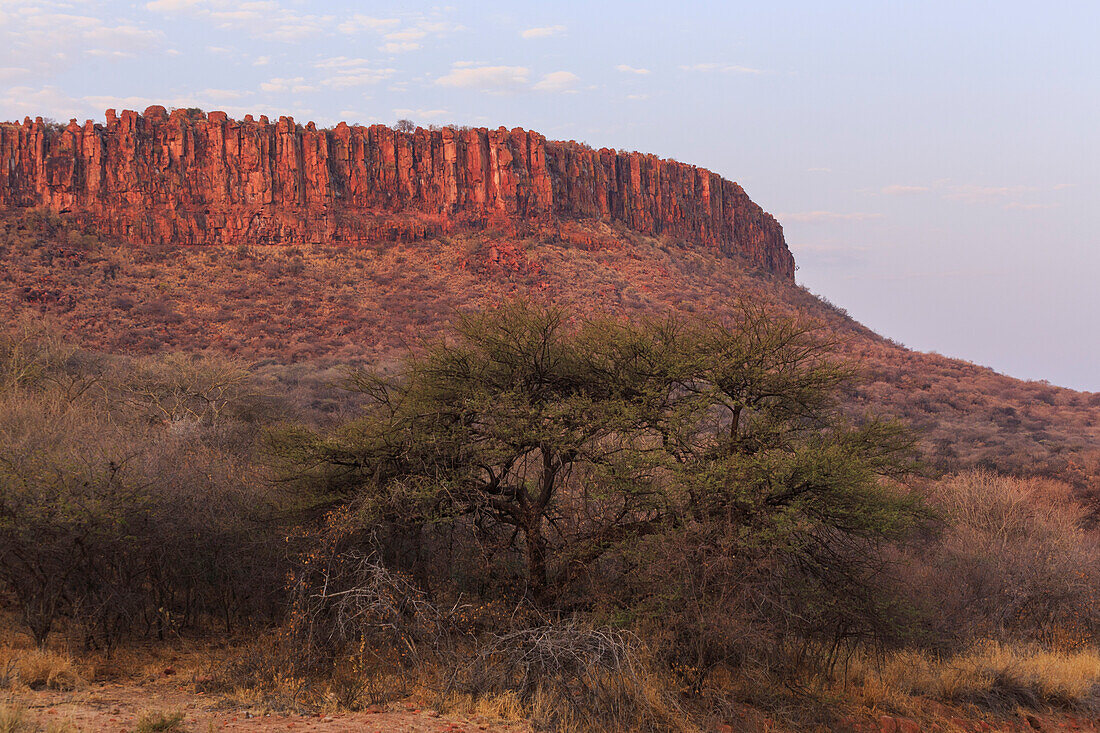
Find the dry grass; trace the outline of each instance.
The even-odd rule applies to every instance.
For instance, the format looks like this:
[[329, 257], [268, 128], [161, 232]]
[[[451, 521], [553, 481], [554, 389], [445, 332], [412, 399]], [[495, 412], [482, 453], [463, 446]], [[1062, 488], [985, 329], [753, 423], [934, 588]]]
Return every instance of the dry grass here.
[[692, 733], [701, 729], [683, 711], [671, 704], [667, 686], [653, 679], [647, 679], [641, 691], [635, 689], [623, 690], [622, 694], [636, 695], [640, 692], [643, 699], [640, 703], [654, 713], [638, 727], [622, 727], [621, 723], [610, 725], [604, 716], [578, 710], [564, 704], [559, 691], [540, 687], [523, 698], [514, 691], [485, 694], [453, 693], [435, 704], [442, 713], [486, 718], [506, 722], [530, 721], [540, 730], [552, 730], [558, 733], [592, 733], [609, 730], [634, 730], [673, 731], [680, 733]]
[[447, 696], [440, 701], [440, 712], [468, 716], [479, 716], [502, 721], [516, 721], [525, 720], [527, 716], [527, 709], [518, 695], [514, 692], [510, 691], [495, 695], [475, 695], [463, 693], [454, 693]]
[[135, 729], [135, 733], [171, 733], [183, 730], [184, 713], [179, 711], [169, 712], [162, 712], [158, 711], [144, 714], [139, 720]]
[[86, 675], [81, 672], [71, 656], [47, 649], [8, 647], [0, 647], [0, 686], [11, 688], [28, 688], [34, 690], [45, 689], [67, 691], [82, 689], [86, 684]]
[[949, 704], [971, 704], [985, 710], [1010, 711], [1018, 707], [1033, 709], [1049, 706], [1061, 709], [1100, 712], [1100, 650], [1090, 648], [1066, 652], [1052, 651], [1029, 645], [1012, 645], [986, 641], [976, 644], [965, 652], [948, 657], [917, 651], [901, 651], [880, 659], [858, 654], [849, 661], [846, 679], [836, 683], [851, 701], [869, 708], [893, 710], [908, 714], [920, 714], [923, 698], [930, 698]]
[[34, 722], [24, 707], [13, 703], [0, 704], [0, 733], [75, 733], [76, 729], [70, 722], [54, 720], [49, 722], [43, 726]]
[[26, 710], [22, 707], [14, 704], [0, 704], [0, 733], [23, 733], [32, 729]]

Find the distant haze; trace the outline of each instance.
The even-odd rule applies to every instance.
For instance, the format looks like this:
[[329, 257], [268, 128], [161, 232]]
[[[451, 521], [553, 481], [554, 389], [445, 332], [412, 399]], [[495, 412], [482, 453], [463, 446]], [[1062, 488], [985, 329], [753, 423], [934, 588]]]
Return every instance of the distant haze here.
[[911, 347], [971, 360], [1019, 377], [1100, 392], [1100, 206], [1100, 54], [1093, 38], [1100, 23], [1100, 4], [1088, 2], [845, 2], [695, 3], [567, 2], [521, 4], [493, 0], [448, 6], [414, 3], [188, 0], [140, 2], [0, 0], [0, 120], [36, 115], [101, 119], [105, 107], [142, 109], [151, 104], [293, 117], [322, 124], [411, 120], [419, 124], [520, 125], [548, 136], [656, 154], [707, 167], [742, 184], [752, 198], [782, 221], [799, 267], [798, 280], [874, 329]]

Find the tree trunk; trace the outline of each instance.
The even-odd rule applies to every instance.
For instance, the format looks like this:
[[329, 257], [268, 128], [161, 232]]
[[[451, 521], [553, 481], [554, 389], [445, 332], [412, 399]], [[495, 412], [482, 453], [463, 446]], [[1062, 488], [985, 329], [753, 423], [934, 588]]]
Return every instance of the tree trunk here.
[[542, 532], [542, 519], [540, 515], [530, 519], [524, 529], [526, 545], [526, 554], [529, 585], [532, 597], [536, 604], [541, 607], [546, 606], [549, 600], [549, 593], [547, 573], [547, 544]]

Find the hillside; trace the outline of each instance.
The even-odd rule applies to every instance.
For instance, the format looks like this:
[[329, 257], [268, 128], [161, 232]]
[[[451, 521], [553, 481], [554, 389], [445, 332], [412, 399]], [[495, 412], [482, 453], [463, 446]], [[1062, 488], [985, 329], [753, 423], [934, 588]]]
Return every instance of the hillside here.
[[467, 229], [406, 242], [380, 241], [362, 245], [204, 246], [135, 245], [85, 230], [66, 216], [16, 209], [0, 214], [0, 254], [6, 266], [0, 276], [0, 306], [8, 320], [44, 320], [85, 347], [115, 352], [208, 351], [234, 355], [268, 364], [312, 362], [327, 364], [388, 360], [419, 341], [445, 332], [458, 314], [518, 295], [567, 303], [584, 312], [607, 311], [624, 315], [678, 313], [721, 317], [743, 297], [824, 322], [838, 336], [843, 354], [862, 365], [867, 377], [853, 396], [853, 412], [876, 411], [899, 416], [922, 431], [926, 454], [935, 468], [993, 467], [1019, 474], [1060, 476], [1089, 496], [1100, 489], [1100, 396], [1011, 378], [968, 362], [914, 351], [869, 331], [835, 307], [794, 284], [711, 249], [691, 249], [675, 238], [642, 234], [608, 221], [558, 221], [551, 227]]

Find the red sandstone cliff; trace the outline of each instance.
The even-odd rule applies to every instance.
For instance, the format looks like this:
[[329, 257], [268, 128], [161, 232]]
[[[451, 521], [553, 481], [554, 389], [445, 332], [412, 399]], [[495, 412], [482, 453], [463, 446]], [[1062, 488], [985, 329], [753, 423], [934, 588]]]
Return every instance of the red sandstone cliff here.
[[741, 187], [707, 170], [647, 155], [592, 149], [573, 143], [553, 142], [525, 130], [449, 129], [402, 133], [380, 125], [364, 127], [341, 124], [329, 131], [295, 124], [291, 118], [233, 121], [220, 111], [201, 116], [152, 106], [143, 113], [106, 111], [107, 126], [91, 123], [51, 129], [40, 120], [0, 125], [0, 206], [44, 207], [69, 213], [100, 232], [142, 242], [198, 244], [352, 242], [431, 234], [458, 225], [480, 226], [524, 222], [543, 225], [557, 218], [607, 219], [646, 234], [666, 234], [741, 257], [783, 278], [793, 280], [794, 263], [777, 222], [749, 199]]

